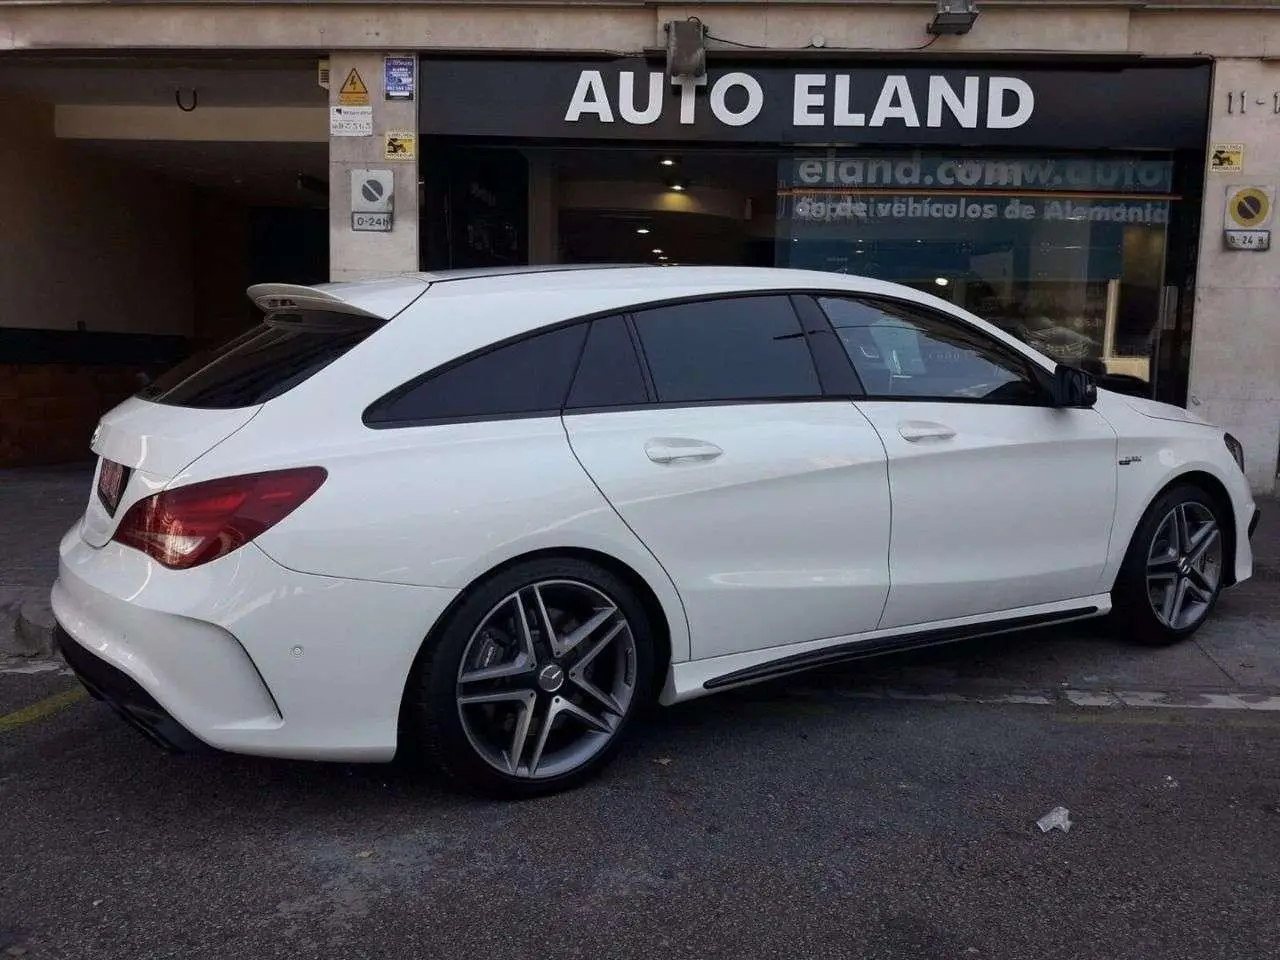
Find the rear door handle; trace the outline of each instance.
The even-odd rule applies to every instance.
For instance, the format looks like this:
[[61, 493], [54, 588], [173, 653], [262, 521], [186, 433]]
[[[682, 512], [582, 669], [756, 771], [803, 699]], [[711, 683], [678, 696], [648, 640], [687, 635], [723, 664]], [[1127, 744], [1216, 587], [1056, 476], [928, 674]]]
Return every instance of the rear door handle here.
[[686, 462], [703, 462], [715, 460], [723, 454], [723, 450], [714, 444], [704, 441], [688, 438], [654, 438], [645, 442], [645, 452], [650, 460], [659, 464], [668, 464]]
[[899, 424], [898, 430], [903, 439], [912, 442], [918, 442], [926, 440], [945, 440], [953, 438], [956, 434], [955, 430], [939, 423], [924, 421], [907, 421]]

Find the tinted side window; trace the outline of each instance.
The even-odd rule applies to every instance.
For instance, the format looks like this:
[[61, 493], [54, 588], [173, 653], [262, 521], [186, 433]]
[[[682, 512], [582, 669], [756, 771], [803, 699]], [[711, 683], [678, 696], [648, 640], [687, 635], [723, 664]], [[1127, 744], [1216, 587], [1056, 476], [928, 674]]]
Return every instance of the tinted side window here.
[[410, 423], [441, 420], [559, 412], [565, 400], [587, 331], [587, 324], [580, 323], [523, 339], [491, 350], [413, 382], [374, 403], [364, 417], [366, 424]]
[[643, 373], [626, 320], [620, 316], [593, 320], [566, 406], [578, 409], [642, 404], [650, 400]]
[[811, 397], [823, 394], [811, 355], [795, 311], [786, 297], [763, 296], [724, 299], [650, 309], [636, 314], [637, 328], [660, 403]]
[[951, 400], [976, 400], [1012, 404], [1039, 403], [1045, 398], [1031, 371], [1029, 363], [1013, 355], [978, 330], [924, 308], [888, 301], [825, 297], [820, 300], [870, 397]]
[[282, 395], [338, 359], [377, 330], [382, 323], [355, 317], [308, 314], [273, 318], [211, 351], [191, 358], [160, 376], [137, 395], [142, 399], [161, 404], [204, 409], [230, 409], [260, 404]]

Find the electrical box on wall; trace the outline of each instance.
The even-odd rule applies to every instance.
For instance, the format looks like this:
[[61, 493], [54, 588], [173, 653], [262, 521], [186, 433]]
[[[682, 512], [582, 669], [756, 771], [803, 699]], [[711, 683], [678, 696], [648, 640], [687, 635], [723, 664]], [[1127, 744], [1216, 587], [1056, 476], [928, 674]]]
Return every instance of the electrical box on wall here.
[[394, 211], [394, 171], [387, 169], [353, 169], [351, 173], [351, 190], [352, 230], [360, 232], [388, 232], [392, 230]]

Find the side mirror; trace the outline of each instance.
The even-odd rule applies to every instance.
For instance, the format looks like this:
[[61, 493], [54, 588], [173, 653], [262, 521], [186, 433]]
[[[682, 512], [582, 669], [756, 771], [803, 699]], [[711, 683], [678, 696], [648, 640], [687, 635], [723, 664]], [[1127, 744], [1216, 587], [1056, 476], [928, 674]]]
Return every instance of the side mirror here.
[[1092, 408], [1097, 400], [1097, 383], [1091, 375], [1077, 368], [1060, 364], [1055, 368], [1052, 384], [1052, 398], [1055, 407], [1072, 408]]

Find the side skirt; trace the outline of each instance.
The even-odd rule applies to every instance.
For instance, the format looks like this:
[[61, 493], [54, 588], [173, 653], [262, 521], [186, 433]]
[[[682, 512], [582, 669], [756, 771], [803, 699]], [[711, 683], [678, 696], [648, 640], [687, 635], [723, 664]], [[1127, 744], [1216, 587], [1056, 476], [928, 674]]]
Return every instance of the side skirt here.
[[[695, 698], [730, 688], [764, 681], [820, 667], [1017, 631], [1031, 630], [1104, 615], [1110, 611], [1109, 597], [1103, 595], [1083, 599], [1072, 605], [1059, 605], [1052, 609], [997, 619], [991, 619], [850, 639], [835, 638], [831, 641], [800, 645], [811, 649], [770, 659], [784, 648], [723, 657], [724, 672], [716, 672], [714, 663], [693, 661], [675, 665], [660, 700], [667, 704]], [[737, 666], [745, 660], [756, 659], [760, 662]]]

